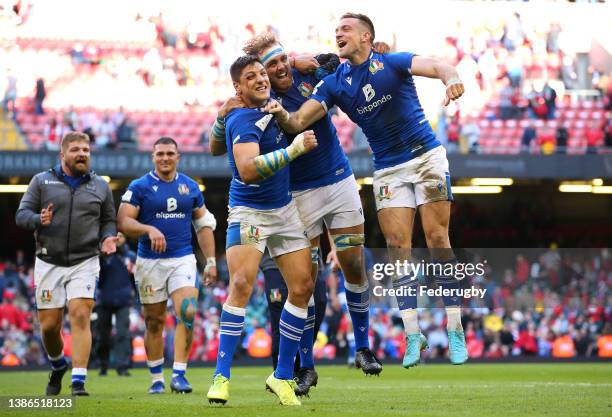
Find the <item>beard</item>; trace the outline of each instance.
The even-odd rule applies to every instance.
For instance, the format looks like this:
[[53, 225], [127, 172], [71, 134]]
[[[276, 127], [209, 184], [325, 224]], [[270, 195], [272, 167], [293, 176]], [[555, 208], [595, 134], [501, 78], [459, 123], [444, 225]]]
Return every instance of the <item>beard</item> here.
[[80, 176], [88, 173], [89, 171], [89, 163], [86, 161], [82, 161], [84, 162], [80, 164], [76, 161], [73, 162], [73, 163], [69, 165], [69, 168], [72, 174], [72, 176]]

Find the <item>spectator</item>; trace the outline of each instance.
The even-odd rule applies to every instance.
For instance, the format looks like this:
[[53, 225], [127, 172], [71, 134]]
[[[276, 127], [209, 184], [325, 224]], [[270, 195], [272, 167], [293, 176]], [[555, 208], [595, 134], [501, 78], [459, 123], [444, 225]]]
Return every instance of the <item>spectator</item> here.
[[547, 155], [554, 153], [555, 149], [555, 131], [550, 127], [546, 126], [539, 130], [537, 137], [538, 144], [540, 148], [542, 154]]
[[97, 149], [109, 148], [114, 145], [114, 140], [113, 135], [115, 131], [114, 127], [111, 121], [108, 112], [104, 116], [102, 121], [96, 126], [95, 131], [95, 144]]
[[43, 78], [38, 78], [36, 82], [35, 95], [34, 99], [35, 103], [35, 115], [43, 115], [44, 113], [43, 103], [46, 96], [46, 92], [44, 80]]
[[556, 102], [557, 94], [555, 90], [549, 85], [547, 80], [543, 87], [542, 94], [547, 110], [547, 120], [551, 120], [555, 118], [556, 108]]
[[[130, 376], [128, 369], [130, 365], [131, 341], [129, 330], [129, 311], [133, 298], [133, 286], [130, 272], [136, 255], [127, 248], [125, 237], [119, 232], [117, 243], [117, 252], [100, 258], [100, 279], [98, 285], [96, 309], [97, 315], [97, 331], [98, 335], [96, 352], [100, 363], [100, 375], [105, 376], [108, 371], [111, 346], [113, 347], [114, 357], [117, 372], [119, 376]], [[115, 332], [114, 343], [111, 343], [112, 317], [115, 316]]]
[[499, 115], [502, 120], [515, 119], [517, 116], [517, 109], [513, 101], [514, 94], [514, 90], [508, 81], [504, 81], [504, 84], [500, 91], [499, 104]]
[[128, 116], [126, 115], [118, 126], [116, 131], [116, 135], [117, 143], [120, 149], [126, 149], [135, 150], [137, 147], [137, 142], [135, 136], [135, 130]]
[[44, 146], [46, 150], [51, 151], [58, 151], [60, 142], [62, 135], [62, 130], [61, 126], [57, 123], [57, 118], [53, 117], [47, 126], [46, 125], [43, 131], [43, 135], [45, 140]]
[[604, 126], [603, 124], [603, 129], [605, 138], [604, 143], [606, 147], [611, 148], [612, 148], [612, 112], [606, 112]]
[[585, 127], [584, 134], [585, 138], [587, 147], [587, 153], [597, 153], [599, 148], [603, 145], [604, 141], [604, 134], [603, 130], [599, 126], [597, 121], [592, 121]]
[[566, 153], [569, 137], [569, 131], [566, 126], [565, 121], [562, 117], [558, 123], [556, 131], [555, 136], [557, 147], [557, 153], [561, 154]]
[[456, 153], [458, 148], [459, 138], [461, 128], [459, 122], [459, 117], [456, 113], [451, 119], [448, 125], [447, 130], [447, 149], [449, 153]]
[[522, 135], [521, 144], [521, 148], [522, 152], [529, 152], [530, 147], [533, 140], [537, 137], [537, 133], [535, 125], [532, 120], [524, 130]]
[[10, 67], [7, 71], [7, 84], [3, 100], [3, 110], [6, 115], [11, 111], [14, 119], [16, 119], [16, 109], [17, 85], [17, 78], [12, 69]]
[[461, 127], [460, 145], [460, 149], [461, 153], [476, 153], [478, 149], [478, 144], [480, 136], [480, 128], [474, 116], [467, 116], [465, 123]]

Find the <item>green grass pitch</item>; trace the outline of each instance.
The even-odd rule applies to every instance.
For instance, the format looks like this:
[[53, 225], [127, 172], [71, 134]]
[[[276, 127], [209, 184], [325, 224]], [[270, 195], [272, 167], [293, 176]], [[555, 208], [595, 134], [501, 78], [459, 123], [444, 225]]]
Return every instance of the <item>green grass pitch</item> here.
[[[237, 367], [233, 369], [230, 389], [231, 399], [225, 406], [209, 405], [205, 397], [212, 374], [212, 368], [192, 368], [188, 370], [188, 377], [194, 388], [194, 393], [183, 395], [169, 394], [170, 369], [165, 370], [167, 393], [159, 396], [146, 395], [149, 379], [146, 369], [133, 370], [133, 377], [119, 377], [112, 371], [105, 377], [99, 377], [95, 370], [90, 371], [87, 386], [92, 396], [88, 398], [77, 398], [74, 410], [34, 411], [9, 411], [6, 407], [0, 410], [0, 416], [22, 415], [33, 416], [128, 416], [132, 417], [175, 416], [334, 416], [464, 416], [468, 417], [537, 416], [578, 416], [591, 417], [612, 415], [612, 363], [568, 364], [467, 364], [462, 366], [424, 364], [406, 371], [398, 365], [386, 365], [380, 377], [365, 377], [360, 371], [340, 366], [319, 366], [319, 387], [312, 389], [310, 398], [303, 399], [301, 407], [286, 408], [279, 405], [276, 397], [265, 391], [265, 379], [272, 369], [263, 367]], [[46, 372], [0, 372], [0, 396], [40, 395], [46, 384]], [[69, 394], [70, 376], [68, 372], [64, 378], [63, 395]]]

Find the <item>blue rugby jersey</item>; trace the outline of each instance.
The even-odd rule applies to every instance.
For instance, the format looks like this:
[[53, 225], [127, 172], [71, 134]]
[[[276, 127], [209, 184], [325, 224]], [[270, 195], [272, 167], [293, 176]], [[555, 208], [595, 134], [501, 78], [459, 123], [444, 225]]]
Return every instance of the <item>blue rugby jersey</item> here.
[[233, 146], [240, 143], [257, 142], [262, 155], [288, 146], [286, 135], [280, 129], [273, 115], [253, 108], [241, 108], [231, 111], [226, 117], [226, 140], [229, 162], [232, 172], [232, 178], [230, 186], [229, 207], [244, 206], [264, 210], [279, 208], [288, 204], [291, 200], [289, 181], [290, 172], [287, 165], [270, 177], [254, 184], [246, 184], [241, 179], [233, 156]]
[[[319, 145], [308, 153], [299, 157], [290, 164], [290, 185], [291, 191], [298, 191], [321, 187], [336, 183], [352, 175], [352, 171], [349, 162], [340, 145], [336, 130], [331, 120], [331, 116], [328, 114], [304, 130], [313, 129]], [[279, 94], [272, 91], [272, 97], [278, 101], [290, 112], [297, 111], [303, 103], [309, 99], [317, 82], [315, 75], [305, 75], [294, 69], [292, 70], [293, 80], [292, 87], [285, 93]]]
[[342, 109], [353, 121], [360, 126], [368, 139], [374, 155], [374, 168], [378, 170], [404, 163], [440, 145], [431, 128], [420, 104], [411, 71], [413, 53], [397, 53], [379, 54], [372, 52], [368, 60], [354, 67], [348, 60], [339, 66], [335, 73], [324, 78], [316, 87], [311, 97], [319, 102], [327, 109], [335, 105]]
[[143, 224], [154, 226], [164, 234], [166, 241], [166, 251], [162, 253], [157, 253], [151, 250], [151, 242], [146, 234], [139, 237], [137, 255], [142, 258], [155, 259], [180, 257], [193, 254], [191, 225], [192, 221], [192, 212], [204, 205], [204, 199], [197, 183], [186, 175], [178, 172], [173, 181], [168, 182], [161, 179], [152, 171], [147, 174], [131, 182], [127, 190], [122, 197], [122, 202], [127, 203], [139, 208], [138, 221]]

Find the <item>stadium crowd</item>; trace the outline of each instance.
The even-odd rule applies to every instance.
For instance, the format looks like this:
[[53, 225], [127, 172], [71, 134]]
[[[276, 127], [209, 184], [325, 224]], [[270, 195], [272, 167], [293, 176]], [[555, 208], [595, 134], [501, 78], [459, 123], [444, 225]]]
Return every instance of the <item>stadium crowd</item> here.
[[[503, 271], [488, 269], [484, 275], [469, 277], [464, 284], [487, 289], [484, 299], [468, 299], [464, 304], [463, 322], [470, 357], [493, 359], [530, 356], [543, 358], [612, 357], [612, 253], [606, 249], [576, 252], [550, 249], [545, 251], [528, 250], [525, 254], [518, 254], [513, 264]], [[47, 361], [36, 329], [33, 268], [24, 262], [24, 254], [20, 250], [14, 260], [0, 262], [0, 366], [43, 365]], [[220, 255], [219, 270], [220, 280], [213, 288], [202, 288], [190, 360], [212, 362], [217, 357], [220, 310], [227, 297], [228, 275], [224, 257]], [[399, 359], [403, 354], [405, 343], [400, 316], [387, 298], [372, 296], [370, 336], [379, 357]], [[315, 356], [320, 359], [348, 358], [351, 339], [350, 320], [342, 311], [341, 303], [335, 291], [329, 291], [325, 318], [315, 344]], [[266, 357], [270, 355], [270, 342], [267, 307], [262, 275], [260, 272], [248, 307], [244, 333], [238, 355], [244, 357]], [[444, 309], [437, 304], [438, 300], [422, 300], [421, 328], [428, 339], [430, 349], [424, 354], [427, 359], [446, 355], [448, 345]], [[132, 362], [145, 361], [143, 345], [144, 320], [134, 296], [130, 308], [129, 330], [132, 342]], [[165, 335], [166, 357], [172, 357], [175, 316], [168, 314]], [[64, 335], [66, 356], [70, 356], [70, 329]], [[335, 274], [329, 267], [323, 273], [327, 282], [337, 282], [329, 276]], [[91, 323], [96, 340], [96, 313]], [[124, 255], [128, 260], [131, 256], [127, 251]]]
[[[0, 61], [10, 63], [0, 67], [0, 82], [5, 91], [4, 108], [11, 108], [32, 147], [54, 148], [58, 132], [71, 127], [89, 128], [98, 148], [119, 145], [132, 149], [137, 142], [145, 147], [156, 137], [168, 133], [197, 150], [207, 150], [206, 136], [219, 104], [233, 93], [228, 71], [231, 60], [247, 39], [262, 31], [278, 33], [292, 53], [334, 50], [331, 26], [335, 16], [312, 23], [303, 37], [303, 31], [272, 16], [268, 22], [240, 19], [228, 22], [211, 15], [204, 18], [180, 19], [167, 11], [153, 7], [135, 11], [115, 40], [76, 39], [67, 35], [65, 39], [41, 39], [33, 27], [44, 28], [52, 14], [45, 19], [35, 5], [27, 19], [22, 20], [15, 42], [0, 43]], [[448, 26], [444, 41], [428, 50], [428, 54], [440, 56], [456, 65], [467, 91], [459, 105], [441, 109], [435, 89], [421, 88], [419, 93], [438, 137], [450, 152], [517, 153], [521, 151], [547, 154], [555, 152], [598, 152], [605, 147], [612, 147], [612, 76], [600, 68], [581, 69], [572, 39], [574, 35], [552, 16], [525, 17], [507, 10], [493, 15], [486, 23], [462, 20]], [[369, 149], [364, 135], [340, 112], [335, 118], [340, 127], [339, 135], [345, 151]], [[391, 32], [386, 41], [399, 49], [405, 49], [408, 39]], [[120, 120], [108, 115], [118, 112], [129, 116], [119, 132]], [[587, 97], [572, 95], [575, 89], [590, 90], [593, 94]], [[42, 115], [45, 101], [49, 105], [46, 115]], [[67, 121], [66, 114], [79, 117]], [[151, 117], [143, 117], [141, 112], [148, 112]]]

